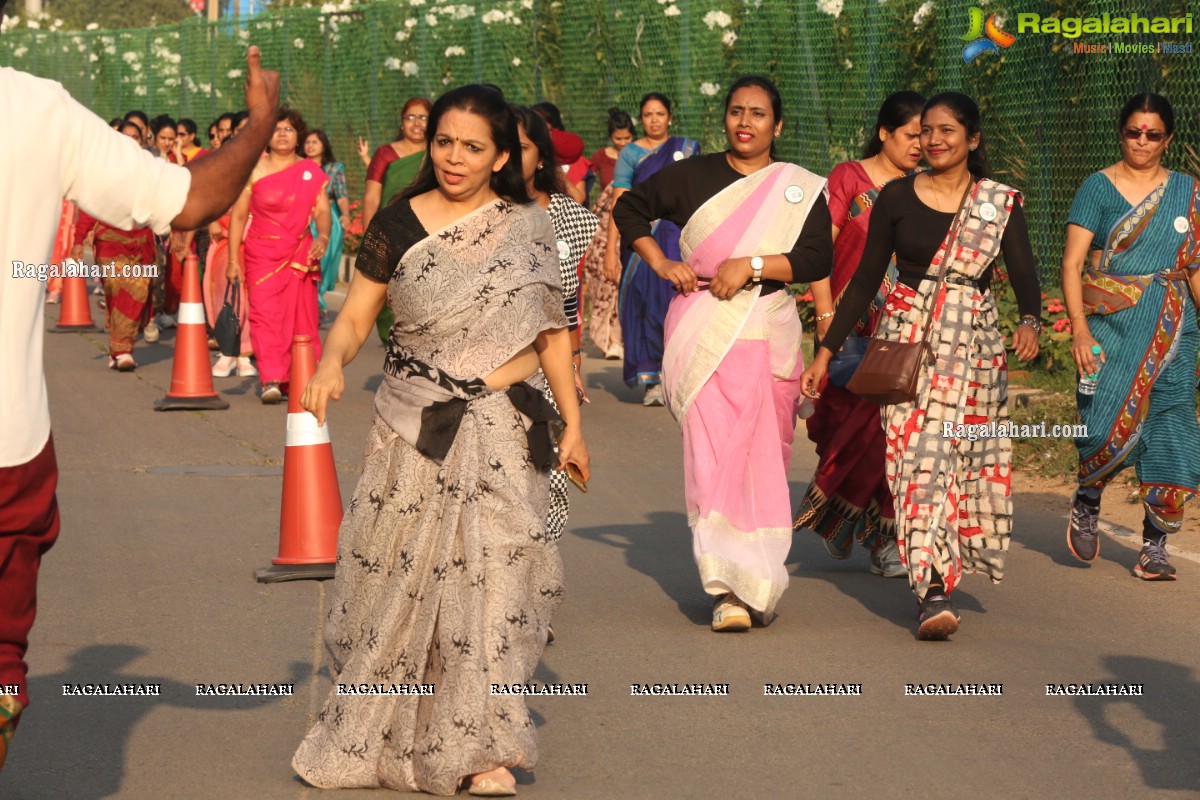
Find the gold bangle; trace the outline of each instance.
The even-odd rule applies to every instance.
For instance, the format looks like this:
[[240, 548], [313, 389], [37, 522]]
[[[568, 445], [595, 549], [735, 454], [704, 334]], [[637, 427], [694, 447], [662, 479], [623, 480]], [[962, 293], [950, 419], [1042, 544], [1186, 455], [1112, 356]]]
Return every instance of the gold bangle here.
[[818, 315], [814, 320], [818, 322], [835, 316], [835, 312], [830, 311]]
[[1069, 319], [1074, 319], [1078, 317], [1086, 317], [1087, 313], [1083, 311], [1070, 315]]

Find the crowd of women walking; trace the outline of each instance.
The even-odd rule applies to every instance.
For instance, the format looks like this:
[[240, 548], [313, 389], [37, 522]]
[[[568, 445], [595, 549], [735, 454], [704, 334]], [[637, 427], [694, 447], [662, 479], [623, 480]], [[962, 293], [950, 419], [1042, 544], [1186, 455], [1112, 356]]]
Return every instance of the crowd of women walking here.
[[[288, 387], [288, 344], [295, 333], [318, 334], [325, 259], [339, 250], [348, 189], [327, 137], [284, 108], [268, 150], [230, 215], [209, 232], [207, 296], [243, 292], [248, 336], [213, 371], [248, 375], [253, 352], [267, 403], [295, 390], [320, 423], [344, 388], [343, 370], [375, 332], [387, 346], [363, 471], [339, 533], [339, 560], [324, 634], [336, 684], [432, 683], [437, 692], [346, 698], [333, 689], [295, 755], [292, 766], [315, 787], [375, 787], [484, 795], [514, 795], [512, 768], [532, 768], [538, 759], [535, 726], [519, 694], [491, 694], [492, 683], [523, 684], [533, 676], [565, 586], [557, 543], [567, 523], [569, 483], [585, 488], [590, 475], [579, 361], [583, 328], [604, 357], [623, 360], [623, 377], [649, 407], [665, 405], [683, 430], [685, 502], [702, 592], [713, 598], [712, 630], [726, 632], [770, 624], [790, 578], [785, 564], [796, 529], [817, 532], [832, 558], [847, 558], [856, 543], [869, 551], [872, 573], [906, 578], [916, 600], [918, 639], [947, 640], [962, 624], [951, 597], [968, 572], [1001, 581], [1013, 525], [1011, 439], [945, 435], [966, 425], [1007, 421], [1007, 351], [1028, 362], [1039, 354], [1041, 290], [1020, 189], [992, 178], [980, 108], [965, 94], [896, 92], [881, 103], [860, 159], [836, 165], [827, 178], [778, 158], [776, 142], [792, 122], [772, 81], [752, 74], [732, 82], [723, 107], [725, 146], [712, 154], [673, 129], [671, 100], [655, 91], [641, 99], [636, 119], [617, 108], [608, 113], [608, 142], [585, 161], [554, 106], [511, 106], [497, 86], [473, 85], [403, 103], [396, 141], [359, 152], [367, 169], [366, 226], [349, 289], [309, 385]], [[1145, 510], [1143, 545], [1134, 574], [1147, 581], [1175, 579], [1165, 545], [1200, 483], [1195, 371], [1200, 339], [1200, 180], [1163, 166], [1176, 124], [1169, 101], [1156, 94], [1138, 94], [1125, 103], [1111, 128], [1119, 160], [1085, 179], [1069, 212], [1061, 271], [1080, 379], [1078, 410], [1086, 427], [1065, 547], [1082, 561], [1097, 558], [1101, 492], [1121, 469], [1135, 467]], [[786, 476], [801, 418], [821, 460], [803, 498], [793, 505]], [[1010, 342], [1003, 336], [992, 286], [1002, 257], [1020, 313]], [[816, 307], [814, 355], [806, 365], [793, 284], [810, 283]], [[152, 244], [137, 232], [98, 232], [113, 258], [140, 259]], [[108, 285], [110, 311], [137, 322], [139, 290]], [[114, 368], [123, 369], [134, 327], [113, 343]]]

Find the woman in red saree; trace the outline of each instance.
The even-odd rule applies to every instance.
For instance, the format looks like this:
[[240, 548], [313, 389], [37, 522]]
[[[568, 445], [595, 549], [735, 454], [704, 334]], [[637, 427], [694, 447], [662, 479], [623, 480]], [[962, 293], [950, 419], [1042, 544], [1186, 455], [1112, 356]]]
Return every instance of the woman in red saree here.
[[157, 271], [154, 232], [147, 227], [130, 230], [120, 230], [98, 221], [80, 209], [74, 233], [73, 256], [79, 261], [82, 257], [82, 244], [89, 234], [94, 234], [93, 247], [96, 264], [113, 265], [115, 275], [102, 279], [105, 301], [106, 321], [109, 332], [109, 368], [121, 371], [133, 371], [137, 365], [131, 354], [138, 335], [151, 319], [151, 274]]
[[[827, 278], [833, 257], [824, 179], [796, 165], [773, 160], [773, 142], [782, 130], [782, 101], [770, 80], [753, 74], [734, 81], [726, 97], [725, 126], [729, 150], [670, 164], [623, 196], [612, 212], [622, 238], [655, 274], [677, 290], [664, 320], [663, 383], [667, 404], [683, 431], [685, 500], [702, 587], [714, 599], [712, 631], [742, 631], [751, 627], [752, 615], [767, 625], [789, 581], [785, 561], [791, 545], [791, 505], [787, 474], [800, 399], [801, 323], [786, 284]], [[680, 260], [669, 258], [650, 232], [655, 219], [681, 226]]]
[[[276, 132], [243, 193], [232, 209], [228, 250], [227, 279], [243, 281], [247, 288], [250, 336], [262, 384], [261, 399], [265, 405], [282, 401], [290, 376], [292, 339], [297, 335], [311, 335], [317, 357], [321, 356], [317, 297], [320, 261], [328, 245], [331, 222], [324, 172], [296, 151], [306, 132], [304, 119], [295, 111], [284, 106], [278, 113]], [[318, 234], [314, 242], [307, 226], [314, 218]], [[244, 241], [244, 267], [238, 257]]]
[[[848, 559], [856, 541], [871, 554], [871, 572], [887, 577], [906, 577], [896, 544], [895, 513], [885, 474], [885, 442], [877, 404], [867, 401], [827, 379], [807, 423], [808, 437], [815, 443], [820, 462], [792, 525], [795, 529], [806, 528], [821, 536], [828, 554], [838, 559]], [[913, 170], [920, 161], [920, 115], [925, 99], [915, 92], [901, 91], [887, 97], [880, 108], [875, 131], [865, 147], [862, 160], [836, 164], [828, 178], [830, 215], [833, 221], [834, 265], [831, 278], [812, 283], [819, 339], [828, 330], [836, 300], [840, 299], [862, 258], [872, 206], [884, 184]], [[875, 311], [895, 283], [894, 259], [874, 300], [854, 329], [853, 336], [870, 337], [875, 329]]]

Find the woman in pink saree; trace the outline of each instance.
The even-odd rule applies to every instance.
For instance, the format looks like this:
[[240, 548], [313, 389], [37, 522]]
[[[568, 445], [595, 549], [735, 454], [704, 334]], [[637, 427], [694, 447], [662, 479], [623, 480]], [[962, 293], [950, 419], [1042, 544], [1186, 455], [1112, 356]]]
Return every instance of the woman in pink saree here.
[[[227, 289], [231, 285], [227, 278], [230, 215], [226, 214], [210, 225], [208, 230], [211, 244], [208, 248], [202, 282], [202, 291], [207, 319], [210, 325], [214, 325], [224, 305]], [[250, 359], [253, 354], [249, 324], [247, 318], [249, 303], [245, 282], [237, 282], [238, 298], [230, 298], [238, 309], [240, 341], [237, 355], [221, 355], [212, 368], [213, 377], [228, 377], [236, 373], [236, 377], [252, 377], [258, 374]], [[237, 261], [244, 261], [244, 244]]]
[[[828, 278], [832, 267], [831, 225], [822, 178], [790, 163], [772, 161], [772, 143], [782, 130], [781, 99], [772, 82], [758, 75], [735, 80], [726, 98], [727, 151], [672, 164], [621, 197], [612, 214], [624, 240], [678, 292], [666, 315], [663, 372], [666, 401], [683, 430], [686, 504], [694, 552], [705, 592], [714, 596], [713, 631], [747, 630], [754, 618], [769, 624], [789, 579], [784, 563], [791, 544], [791, 509], [787, 473], [800, 402], [801, 324], [787, 284]], [[680, 262], [667, 259], [649, 234], [651, 220], [668, 219], [682, 226]]]
[[[280, 109], [275, 134], [242, 194], [232, 210], [229, 235], [227, 279], [241, 280], [247, 289], [250, 337], [262, 384], [261, 399], [265, 405], [281, 402], [290, 378], [291, 345], [294, 335], [311, 335], [318, 359], [320, 355], [319, 324], [317, 297], [320, 261], [328, 245], [331, 220], [323, 171], [297, 153], [298, 143], [303, 140], [306, 129], [301, 115], [286, 107]], [[318, 234], [314, 242], [309, 231], [309, 220], [315, 220]], [[244, 241], [244, 265], [238, 261]]]

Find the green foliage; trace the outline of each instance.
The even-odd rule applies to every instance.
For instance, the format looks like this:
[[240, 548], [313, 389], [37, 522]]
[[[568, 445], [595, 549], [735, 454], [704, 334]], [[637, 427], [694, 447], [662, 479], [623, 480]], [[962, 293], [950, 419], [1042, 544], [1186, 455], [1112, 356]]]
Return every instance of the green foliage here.
[[[103, 28], [120, 28], [132, 26], [150, 26], [177, 23], [194, 15], [187, 0], [107, 0], [101, 3], [94, 0], [49, 0], [43, 3], [42, 28], [50, 30], [55, 20], [62, 20], [61, 30], [83, 30], [91, 23]], [[23, 19], [26, 17], [21, 0], [9, 0], [7, 11]]]

